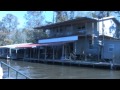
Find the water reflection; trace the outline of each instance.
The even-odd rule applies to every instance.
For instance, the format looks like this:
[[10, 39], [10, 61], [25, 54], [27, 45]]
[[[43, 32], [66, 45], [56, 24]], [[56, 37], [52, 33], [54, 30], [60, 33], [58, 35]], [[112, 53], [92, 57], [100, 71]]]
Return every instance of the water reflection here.
[[66, 66], [56, 65], [52, 65], [37, 63], [26, 62], [20, 61], [15, 61], [11, 60], [13, 61], [7, 62], [8, 63], [17, 70], [18, 70], [24, 74], [34, 79], [120, 79], [120, 70], [116, 70], [112, 71], [114, 70], [102, 69], [98, 69], [92, 68], [82, 67]]

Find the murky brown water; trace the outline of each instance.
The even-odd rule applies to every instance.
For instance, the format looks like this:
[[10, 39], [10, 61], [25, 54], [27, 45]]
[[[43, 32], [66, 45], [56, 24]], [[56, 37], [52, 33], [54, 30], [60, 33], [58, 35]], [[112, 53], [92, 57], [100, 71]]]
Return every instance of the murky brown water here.
[[[85, 67], [78, 67], [70, 66], [54, 65], [45, 64], [37, 63], [26, 62], [20, 61], [10, 61], [9, 64], [17, 70], [18, 70], [28, 76], [34, 79], [120, 79], [120, 70], [116, 70], [102, 69], [89, 68]], [[1, 60], [1, 61], [5, 61], [6, 62], [5, 60]]]

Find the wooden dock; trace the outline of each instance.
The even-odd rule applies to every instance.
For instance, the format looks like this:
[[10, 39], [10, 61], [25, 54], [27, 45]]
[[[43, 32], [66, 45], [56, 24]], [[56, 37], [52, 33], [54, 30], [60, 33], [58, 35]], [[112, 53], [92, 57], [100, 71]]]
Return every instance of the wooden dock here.
[[92, 61], [78, 60], [56, 60], [46, 59], [48, 60], [41, 59], [27, 58], [23, 60], [25, 61], [39, 63], [52, 64], [62, 65], [75, 66], [82, 66], [87, 67], [98, 68], [111, 69], [120, 69], [120, 64], [112, 64], [108, 62], [104, 62]]

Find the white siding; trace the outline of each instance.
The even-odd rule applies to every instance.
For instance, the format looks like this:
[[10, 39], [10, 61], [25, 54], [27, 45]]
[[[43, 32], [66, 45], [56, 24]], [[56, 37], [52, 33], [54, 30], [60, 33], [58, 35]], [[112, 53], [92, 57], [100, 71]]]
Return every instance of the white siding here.
[[[101, 58], [104, 59], [113, 59], [114, 63], [118, 63], [117, 64], [119, 63], [120, 65], [120, 41], [114, 40], [105, 40], [104, 44], [105, 46], [104, 45], [104, 50], [102, 50], [102, 52], [101, 56], [102, 54]], [[110, 51], [109, 50], [110, 46], [112, 48], [114, 49]]]
[[99, 22], [99, 35], [102, 35], [103, 31], [102, 33], [102, 23], [104, 24], [103, 27], [104, 31], [104, 35], [110, 36], [113, 37], [116, 31], [116, 25], [113, 21], [112, 19], [108, 19], [110, 20], [106, 20], [102, 22], [102, 21]]

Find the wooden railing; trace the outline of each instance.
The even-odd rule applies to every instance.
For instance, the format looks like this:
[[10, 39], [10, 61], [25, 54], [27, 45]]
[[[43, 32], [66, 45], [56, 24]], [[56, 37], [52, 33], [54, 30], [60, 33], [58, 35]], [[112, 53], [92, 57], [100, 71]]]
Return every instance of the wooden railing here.
[[65, 33], [67, 34], [63, 33], [64, 34], [55, 34], [51, 36], [42, 38], [40, 38], [41, 40], [44, 39], [48, 39], [55, 38], [64, 37], [77, 35], [85, 36], [87, 34], [85, 33], [81, 33], [78, 31], [79, 32], [75, 32], [70, 34]]

